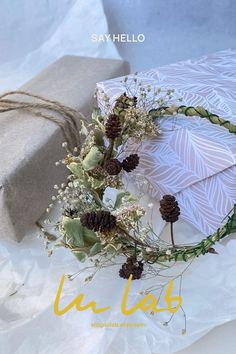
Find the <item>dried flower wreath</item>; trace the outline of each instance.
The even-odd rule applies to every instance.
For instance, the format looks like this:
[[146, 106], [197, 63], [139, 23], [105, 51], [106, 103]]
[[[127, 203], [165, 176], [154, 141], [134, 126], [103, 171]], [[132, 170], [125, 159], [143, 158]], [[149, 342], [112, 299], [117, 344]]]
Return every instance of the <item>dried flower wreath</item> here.
[[[139, 154], [132, 154], [126, 157], [126, 146], [130, 140], [140, 141], [161, 134], [159, 120], [165, 116], [175, 116], [182, 114], [188, 117], [197, 116], [208, 119], [211, 123], [221, 125], [236, 136], [236, 126], [201, 107], [189, 107], [182, 105], [166, 105], [166, 100], [170, 101], [173, 97], [173, 90], [167, 90], [164, 97], [160, 97], [160, 89], [156, 90], [149, 86], [143, 87], [134, 76], [133, 81], [138, 89], [137, 97], [129, 93], [128, 79], [125, 77], [126, 92], [116, 99], [112, 108], [105, 94], [103, 98], [106, 103], [105, 115], [97, 109], [92, 113], [92, 123], [88, 124], [82, 123], [81, 135], [83, 139], [83, 146], [75, 148], [72, 153], [65, 142], [63, 146], [68, 150], [65, 158], [62, 162], [70, 171], [68, 182], [60, 187], [55, 186], [59, 193], [52, 198], [62, 204], [62, 217], [57, 226], [62, 236], [52, 242], [56, 246], [63, 246], [72, 251], [79, 261], [83, 262], [88, 257], [94, 260], [96, 266], [101, 269], [104, 259], [112, 259], [118, 255], [124, 255], [126, 259], [119, 272], [120, 277], [128, 279], [132, 273], [134, 279], [140, 279], [145, 265], [160, 264], [170, 261], [188, 261], [206, 253], [216, 253], [212, 246], [217, 242], [236, 230], [236, 205], [228, 217], [224, 226], [200, 242], [195, 244], [178, 245], [174, 240], [173, 225], [178, 219], [181, 212], [175, 197], [171, 195], [165, 195], [160, 202], [160, 212], [163, 219], [170, 224], [171, 243], [165, 242], [158, 236], [150, 225], [143, 225], [142, 218], [145, 213], [145, 209], [139, 205], [137, 199], [124, 187], [123, 176], [134, 171], [139, 164]], [[113, 201], [106, 196], [108, 188], [116, 191], [116, 197]]]

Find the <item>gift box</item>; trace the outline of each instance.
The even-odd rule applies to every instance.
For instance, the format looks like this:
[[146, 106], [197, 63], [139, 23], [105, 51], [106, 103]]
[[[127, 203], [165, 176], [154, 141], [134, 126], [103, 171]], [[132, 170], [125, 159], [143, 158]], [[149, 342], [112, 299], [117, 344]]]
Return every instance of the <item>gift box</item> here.
[[[144, 175], [148, 183], [148, 193], [159, 200], [164, 194], [175, 194], [181, 209], [181, 217], [206, 235], [210, 234], [225, 223], [225, 218], [232, 209], [236, 199], [236, 137], [223, 127], [211, 124], [208, 120], [198, 117], [189, 117], [177, 116], [163, 119], [161, 123], [162, 134], [154, 139], [148, 139], [140, 146], [134, 144], [128, 147], [130, 151], [138, 151], [140, 159], [139, 169], [135, 172]], [[231, 121], [235, 125], [236, 119], [234, 113], [236, 109], [236, 50], [226, 50], [194, 60], [189, 60], [138, 73], [137, 78], [145, 85], [150, 85], [163, 91], [170, 88], [175, 90], [175, 96], [182, 98], [183, 102], [179, 105], [184, 104], [190, 106], [202, 106], [211, 112]], [[111, 103], [126, 90], [121, 78], [100, 82], [97, 87], [109, 96]], [[99, 107], [104, 110], [103, 95], [99, 95]]]
[[[55, 162], [64, 157], [65, 151], [61, 145], [65, 139], [58, 125], [44, 118], [37, 117], [33, 114], [21, 110], [8, 113], [0, 113], [0, 152], [0, 238], [11, 238], [20, 240], [29, 228], [38, 220], [49, 204], [54, 192], [53, 188], [54, 184], [60, 184], [66, 180], [66, 167], [56, 167]], [[52, 100], [58, 101], [82, 112], [86, 116], [90, 114], [94, 105], [93, 96], [96, 82], [101, 80], [123, 75], [127, 72], [128, 68], [127, 64], [119, 60], [87, 58], [70, 56], [65, 56], [50, 66], [29, 82], [24, 85], [21, 90]], [[25, 99], [17, 95], [12, 98]]]

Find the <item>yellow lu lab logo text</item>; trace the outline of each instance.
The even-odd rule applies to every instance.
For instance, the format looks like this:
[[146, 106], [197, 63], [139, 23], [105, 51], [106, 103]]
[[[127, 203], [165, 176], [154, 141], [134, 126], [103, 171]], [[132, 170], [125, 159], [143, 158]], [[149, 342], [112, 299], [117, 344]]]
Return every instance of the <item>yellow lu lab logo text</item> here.
[[[173, 314], [177, 312], [182, 305], [182, 296], [172, 296], [172, 293], [174, 285], [174, 280], [170, 281], [167, 287], [164, 299], [168, 307], [162, 308], [158, 308], [158, 299], [154, 295], [150, 293], [142, 298], [139, 302], [128, 309], [127, 304], [131, 283], [132, 279], [132, 275], [130, 275], [125, 290], [122, 300], [121, 305], [121, 311], [123, 315], [128, 316], [134, 313], [139, 309], [143, 311], [152, 311], [156, 313], [167, 311]], [[92, 301], [85, 305], [82, 305], [85, 295], [82, 293], [78, 295], [78, 296], [62, 309], [59, 309], [59, 304], [60, 300], [65, 279], [65, 276], [63, 275], [60, 282], [54, 303], [54, 313], [59, 316], [60, 316], [66, 313], [74, 307], [75, 307], [77, 311], [83, 311], [88, 310], [90, 307], [93, 313], [98, 314], [106, 311], [112, 308], [110, 306], [101, 308], [97, 308], [96, 301]], [[174, 302], [175, 306], [171, 307]]]

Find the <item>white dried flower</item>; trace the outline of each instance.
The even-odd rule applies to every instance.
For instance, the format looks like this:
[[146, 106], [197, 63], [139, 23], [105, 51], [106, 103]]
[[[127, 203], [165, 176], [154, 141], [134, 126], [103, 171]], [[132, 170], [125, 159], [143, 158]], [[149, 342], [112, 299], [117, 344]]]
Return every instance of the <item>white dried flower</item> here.
[[146, 247], [145, 251], [146, 249], [146, 252], [152, 252], [152, 248], [148, 247]]

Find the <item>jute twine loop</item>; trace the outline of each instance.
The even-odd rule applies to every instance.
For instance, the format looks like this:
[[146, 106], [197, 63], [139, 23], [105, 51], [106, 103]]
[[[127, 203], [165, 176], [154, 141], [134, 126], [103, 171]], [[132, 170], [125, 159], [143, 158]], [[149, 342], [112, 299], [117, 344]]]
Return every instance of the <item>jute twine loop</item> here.
[[[0, 95], [0, 113], [8, 112], [13, 111], [20, 110], [31, 113], [35, 116], [41, 117], [51, 121], [58, 125], [61, 129], [67, 143], [70, 151], [73, 151], [73, 148], [76, 147], [80, 150], [81, 146], [80, 133], [80, 126], [77, 124], [82, 121], [86, 122], [86, 120], [82, 113], [74, 109], [59, 102], [52, 100], [47, 99], [41, 96], [32, 94], [21, 90], [17, 90], [15, 91], [10, 91]], [[19, 95], [25, 97], [29, 97], [34, 99], [32, 102], [18, 99], [11, 99], [15, 95]]]

